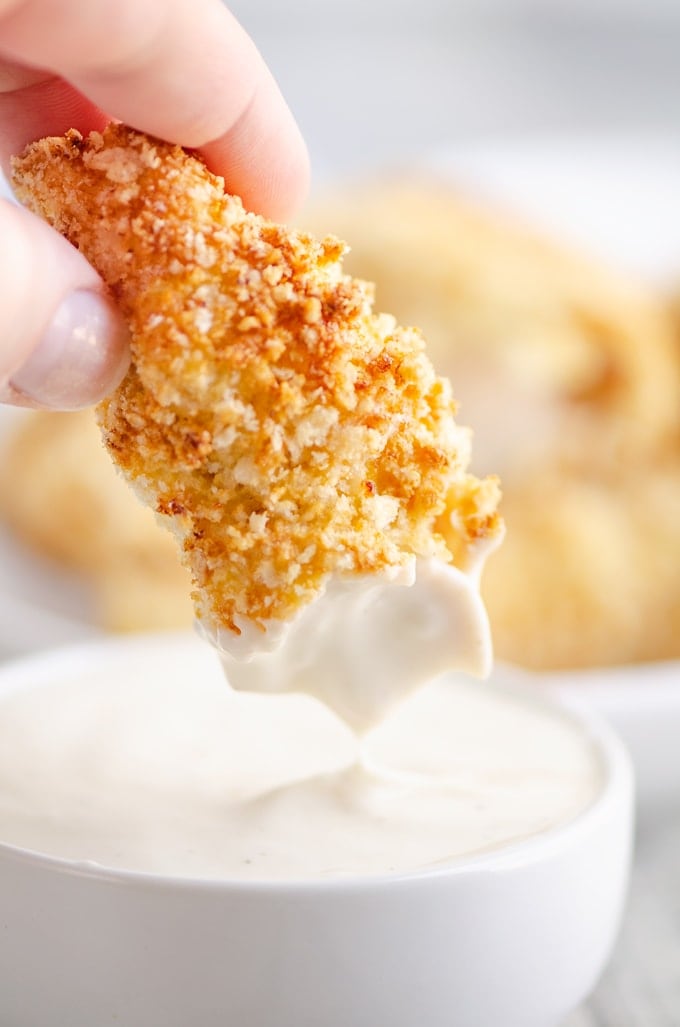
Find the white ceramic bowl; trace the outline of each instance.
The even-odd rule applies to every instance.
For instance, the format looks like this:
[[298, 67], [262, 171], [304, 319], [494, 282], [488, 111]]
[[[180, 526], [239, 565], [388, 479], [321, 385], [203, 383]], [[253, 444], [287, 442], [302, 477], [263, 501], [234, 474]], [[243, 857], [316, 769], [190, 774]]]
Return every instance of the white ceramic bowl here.
[[[627, 756], [612, 732], [590, 714], [571, 711], [600, 751], [605, 783], [592, 805], [572, 822], [520, 844], [436, 869], [401, 875], [301, 882], [200, 881], [97, 868], [0, 845], [0, 1021], [4, 1027], [189, 1027], [445, 1027], [555, 1027], [591, 990], [607, 959], [616, 936], [626, 892], [632, 836], [632, 776]], [[153, 645], [170, 660], [183, 659], [183, 643], [152, 639], [88, 644], [18, 662], [0, 669], [0, 696], [20, 688], [48, 687], [67, 673], [114, 665], [122, 672]]]

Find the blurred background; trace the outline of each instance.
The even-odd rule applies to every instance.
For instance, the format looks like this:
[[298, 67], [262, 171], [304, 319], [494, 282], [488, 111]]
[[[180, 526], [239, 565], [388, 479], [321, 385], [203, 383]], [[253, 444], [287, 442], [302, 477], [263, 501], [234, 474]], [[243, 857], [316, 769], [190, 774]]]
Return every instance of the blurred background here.
[[569, 133], [618, 133], [677, 134], [680, 91], [680, 4], [672, 0], [406, 0], [233, 0], [230, 7], [255, 39], [277, 77], [310, 143], [315, 175], [320, 178], [381, 163], [409, 160], [415, 153], [446, 143], [495, 136]]

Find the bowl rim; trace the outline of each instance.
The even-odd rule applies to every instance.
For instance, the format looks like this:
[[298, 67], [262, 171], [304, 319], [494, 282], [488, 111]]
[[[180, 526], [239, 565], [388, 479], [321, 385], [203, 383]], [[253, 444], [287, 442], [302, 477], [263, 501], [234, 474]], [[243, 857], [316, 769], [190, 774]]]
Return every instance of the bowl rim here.
[[[108, 866], [91, 861], [66, 859], [0, 840], [0, 863], [21, 863], [48, 874], [63, 875], [134, 888], [228, 894], [337, 893], [375, 891], [460, 877], [520, 869], [539, 863], [575, 844], [621, 801], [632, 809], [634, 796], [634, 774], [631, 760], [622, 741], [605, 720], [584, 702], [548, 688], [542, 695], [534, 691], [541, 674], [528, 675], [528, 682], [512, 667], [503, 681], [504, 667], [497, 668], [501, 681], [490, 680], [490, 685], [549, 711], [565, 716], [585, 733], [595, 749], [602, 773], [600, 786], [591, 800], [569, 820], [514, 842], [468, 856], [455, 857], [409, 871], [306, 878], [222, 878], [164, 874]], [[181, 650], [196, 642], [195, 633], [184, 631], [166, 631], [124, 636], [111, 636], [69, 644], [27, 656], [21, 656], [0, 664], [0, 703], [6, 694], [28, 688], [41, 688], [60, 678], [64, 672], [87, 670], [95, 660], [124, 660], [136, 651], [147, 653], [159, 646]]]

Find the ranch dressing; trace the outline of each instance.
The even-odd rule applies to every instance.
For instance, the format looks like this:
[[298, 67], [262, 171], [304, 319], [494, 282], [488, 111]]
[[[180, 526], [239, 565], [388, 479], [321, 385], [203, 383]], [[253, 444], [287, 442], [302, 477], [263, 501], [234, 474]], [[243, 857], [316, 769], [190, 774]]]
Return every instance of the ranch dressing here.
[[321, 700], [360, 734], [379, 723], [405, 696], [446, 671], [459, 671], [485, 678], [491, 670], [492, 650], [488, 617], [479, 593], [479, 580], [484, 560], [500, 539], [494, 538], [470, 547], [466, 566], [461, 569], [432, 558], [412, 558], [406, 565], [371, 575], [331, 576], [320, 596], [303, 608], [291, 622], [267, 621], [264, 631], [246, 620], [237, 621], [240, 634], [224, 629], [214, 631], [202, 626], [201, 631], [221, 653], [224, 670], [231, 685], [240, 690], [269, 693], [292, 691], [307, 693]]
[[575, 817], [598, 794], [602, 773], [595, 750], [576, 722], [536, 701], [454, 677], [441, 678], [411, 697], [360, 744], [350, 730], [319, 703], [304, 695], [263, 696], [237, 693], [226, 687], [217, 657], [198, 641], [163, 640], [140, 649], [138, 657], [115, 658], [55, 681], [0, 696], [0, 841], [79, 862], [171, 875], [248, 880], [324, 878], [414, 871], [487, 852], [525, 839]]

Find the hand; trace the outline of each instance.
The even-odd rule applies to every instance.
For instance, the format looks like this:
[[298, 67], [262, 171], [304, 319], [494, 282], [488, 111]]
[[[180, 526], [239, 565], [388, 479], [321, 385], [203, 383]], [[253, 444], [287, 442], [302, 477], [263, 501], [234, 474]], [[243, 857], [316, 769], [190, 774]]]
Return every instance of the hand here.
[[[279, 220], [287, 219], [302, 201], [308, 184], [308, 159], [299, 131], [274, 82], [251, 40], [219, 0], [120, 0], [112, 6], [107, 0], [0, 0], [0, 158], [4, 165], [31, 140], [75, 127], [84, 133], [103, 127], [112, 117], [167, 140], [198, 149], [211, 169], [225, 178], [227, 189], [241, 196], [247, 207]], [[97, 274], [73, 247], [28, 212], [0, 199], [0, 402], [71, 410], [97, 402], [118, 384], [128, 365], [127, 334]]]

